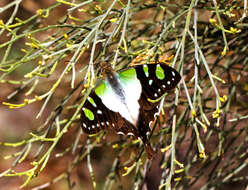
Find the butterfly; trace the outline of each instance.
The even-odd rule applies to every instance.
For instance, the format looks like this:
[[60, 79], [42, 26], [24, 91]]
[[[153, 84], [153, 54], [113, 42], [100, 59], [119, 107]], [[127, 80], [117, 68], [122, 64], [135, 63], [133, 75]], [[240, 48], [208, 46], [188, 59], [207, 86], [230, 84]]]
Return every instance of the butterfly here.
[[159, 110], [160, 101], [150, 101], [158, 99], [163, 95], [177, 86], [181, 78], [180, 74], [176, 70], [164, 63], [160, 62], [148, 63], [150, 64], [136, 65], [120, 70], [116, 72], [109, 66], [104, 69], [103, 78], [89, 95], [82, 109], [80, 121], [83, 131], [88, 134], [94, 134], [104, 129], [113, 129], [118, 134], [131, 135], [142, 139], [149, 159], [153, 158], [154, 152], [151, 146], [147, 135], [150, 133], [150, 125], [154, 119]]

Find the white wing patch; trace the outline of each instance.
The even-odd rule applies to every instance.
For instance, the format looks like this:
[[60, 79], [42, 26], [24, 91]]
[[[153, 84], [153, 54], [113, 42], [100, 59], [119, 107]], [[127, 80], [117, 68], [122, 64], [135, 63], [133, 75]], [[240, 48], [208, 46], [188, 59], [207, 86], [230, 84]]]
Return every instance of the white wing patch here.
[[135, 121], [132, 122], [135, 126], [138, 119], [139, 114], [139, 110], [140, 106], [138, 102], [138, 101], [141, 95], [142, 88], [140, 82], [136, 77], [136, 75], [134, 75], [132, 79], [128, 78], [128, 80], [123, 79], [125, 78], [120, 78], [121, 83], [120, 83], [123, 88], [123, 89], [125, 92], [126, 98], [125, 96], [126, 102], [126, 103], [129, 113], [133, 119], [131, 119]]
[[140, 106], [138, 102], [139, 99], [141, 94], [141, 85], [139, 81], [136, 77], [137, 76], [132, 76], [132, 78], [124, 79], [126, 78], [121, 78], [117, 77], [119, 83], [119, 87], [122, 88], [126, 96], [125, 97], [125, 102], [123, 102], [123, 98], [113, 90], [107, 80], [105, 82], [105, 91], [100, 97], [107, 108], [115, 112], [119, 112], [121, 116], [125, 118], [127, 120], [134, 125], [136, 125], [138, 119]]

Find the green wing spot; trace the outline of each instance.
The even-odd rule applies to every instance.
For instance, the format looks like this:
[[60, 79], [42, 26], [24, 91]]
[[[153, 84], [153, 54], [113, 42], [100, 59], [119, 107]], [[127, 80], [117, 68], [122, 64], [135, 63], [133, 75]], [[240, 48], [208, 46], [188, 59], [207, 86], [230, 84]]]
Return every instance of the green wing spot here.
[[129, 69], [119, 72], [118, 74], [121, 79], [131, 79], [135, 77], [136, 77], [136, 70], [133, 68], [129, 68]]
[[143, 70], [147, 78], [148, 76], [149, 78], [148, 66], [147, 65], [143, 65]]
[[99, 97], [103, 97], [104, 94], [106, 90], [106, 85], [104, 80], [95, 90], [95, 92]]
[[92, 121], [93, 119], [94, 121], [94, 116], [93, 112], [86, 108], [83, 108], [84, 113], [87, 118]]
[[156, 70], [155, 72], [158, 79], [163, 80], [165, 78], [164, 71], [159, 65], [158, 67], [157, 65]]
[[136, 91], [138, 87], [135, 85], [140, 85], [138, 78], [137, 80], [136, 72], [135, 68], [130, 68], [124, 71], [119, 72], [118, 75], [119, 78], [122, 85], [124, 85], [124, 87], [133, 88], [137, 88], [132, 90]]
[[94, 101], [91, 97], [88, 97], [89, 102], [95, 107], [96, 107], [96, 103]]

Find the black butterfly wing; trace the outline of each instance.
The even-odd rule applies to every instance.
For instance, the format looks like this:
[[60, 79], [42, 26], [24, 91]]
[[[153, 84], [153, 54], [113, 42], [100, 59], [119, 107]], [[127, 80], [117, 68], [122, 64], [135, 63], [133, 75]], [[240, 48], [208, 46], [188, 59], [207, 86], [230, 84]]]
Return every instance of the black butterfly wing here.
[[142, 65], [138, 65], [134, 66], [136, 70], [137, 76], [138, 80], [139, 79], [142, 86], [143, 91], [142, 92], [146, 99], [148, 98], [153, 100], [157, 99], [170, 90], [175, 88], [181, 78], [180, 74], [173, 68], [163, 63], [152, 63], [150, 64]]
[[152, 102], [148, 100], [155, 100], [159, 98], [167, 92], [172, 89], [176, 87], [179, 82], [181, 78], [180, 74], [174, 69], [163, 63], [155, 63], [157, 64], [137, 65], [135, 66], [136, 74], [140, 82], [142, 87], [142, 91], [141, 96], [139, 100], [139, 104], [141, 105], [139, 113], [139, 117], [137, 126], [139, 135], [144, 143], [145, 144], [145, 148], [149, 158], [153, 157], [153, 150], [147, 137], [147, 133], [151, 131], [149, 125], [154, 119], [155, 115], [159, 112], [159, 106], [160, 102]]
[[87, 99], [81, 112], [81, 125], [84, 132], [88, 134], [95, 134], [102, 130], [106, 128], [111, 129], [118, 133], [119, 134], [126, 134], [124, 135], [130, 134], [137, 135], [137, 129], [130, 123], [121, 116], [118, 112], [114, 112], [107, 108], [103, 103], [101, 99], [95, 92], [96, 91], [92, 91]]
[[159, 102], [152, 102], [148, 100], [155, 100], [159, 98], [167, 92], [173, 89], [174, 89], [181, 79], [181, 77], [179, 73], [173, 68], [163, 63], [152, 63], [150, 64], [142, 65], [138, 65], [134, 66], [136, 71], [137, 77], [139, 80], [141, 84], [142, 88], [142, 93], [139, 102], [142, 107], [143, 114], [145, 114], [145, 119], [146, 119], [148, 123], [154, 119], [154, 113], [155, 115], [158, 111]]

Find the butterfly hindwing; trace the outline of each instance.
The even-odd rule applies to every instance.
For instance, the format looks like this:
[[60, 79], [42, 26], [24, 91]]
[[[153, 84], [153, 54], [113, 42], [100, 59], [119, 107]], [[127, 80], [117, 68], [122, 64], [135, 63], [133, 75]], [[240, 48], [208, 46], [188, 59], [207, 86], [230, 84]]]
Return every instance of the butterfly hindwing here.
[[104, 128], [113, 129], [116, 133], [121, 134], [123, 134], [128, 135], [126, 134], [138, 135], [136, 130], [132, 127], [130, 123], [126, 120], [117, 112], [112, 111], [106, 107], [103, 103], [101, 98], [94, 92], [96, 91], [92, 91], [86, 101], [82, 110], [81, 115], [81, 125], [84, 132], [88, 134], [95, 134], [99, 132], [101, 130], [106, 129]]
[[[115, 120], [116, 116], [115, 112], [110, 111], [112, 110], [107, 109], [105, 105], [102, 102], [101, 98], [98, 97], [94, 91], [89, 95], [89, 96], [86, 101], [82, 110], [81, 115], [81, 125], [84, 131], [85, 132], [89, 134], [93, 134], [98, 132], [103, 129], [105, 129], [108, 125], [108, 124], [112, 123], [112, 120]], [[109, 116], [112, 115], [112, 117]], [[94, 102], [91, 101], [93, 100]]]

